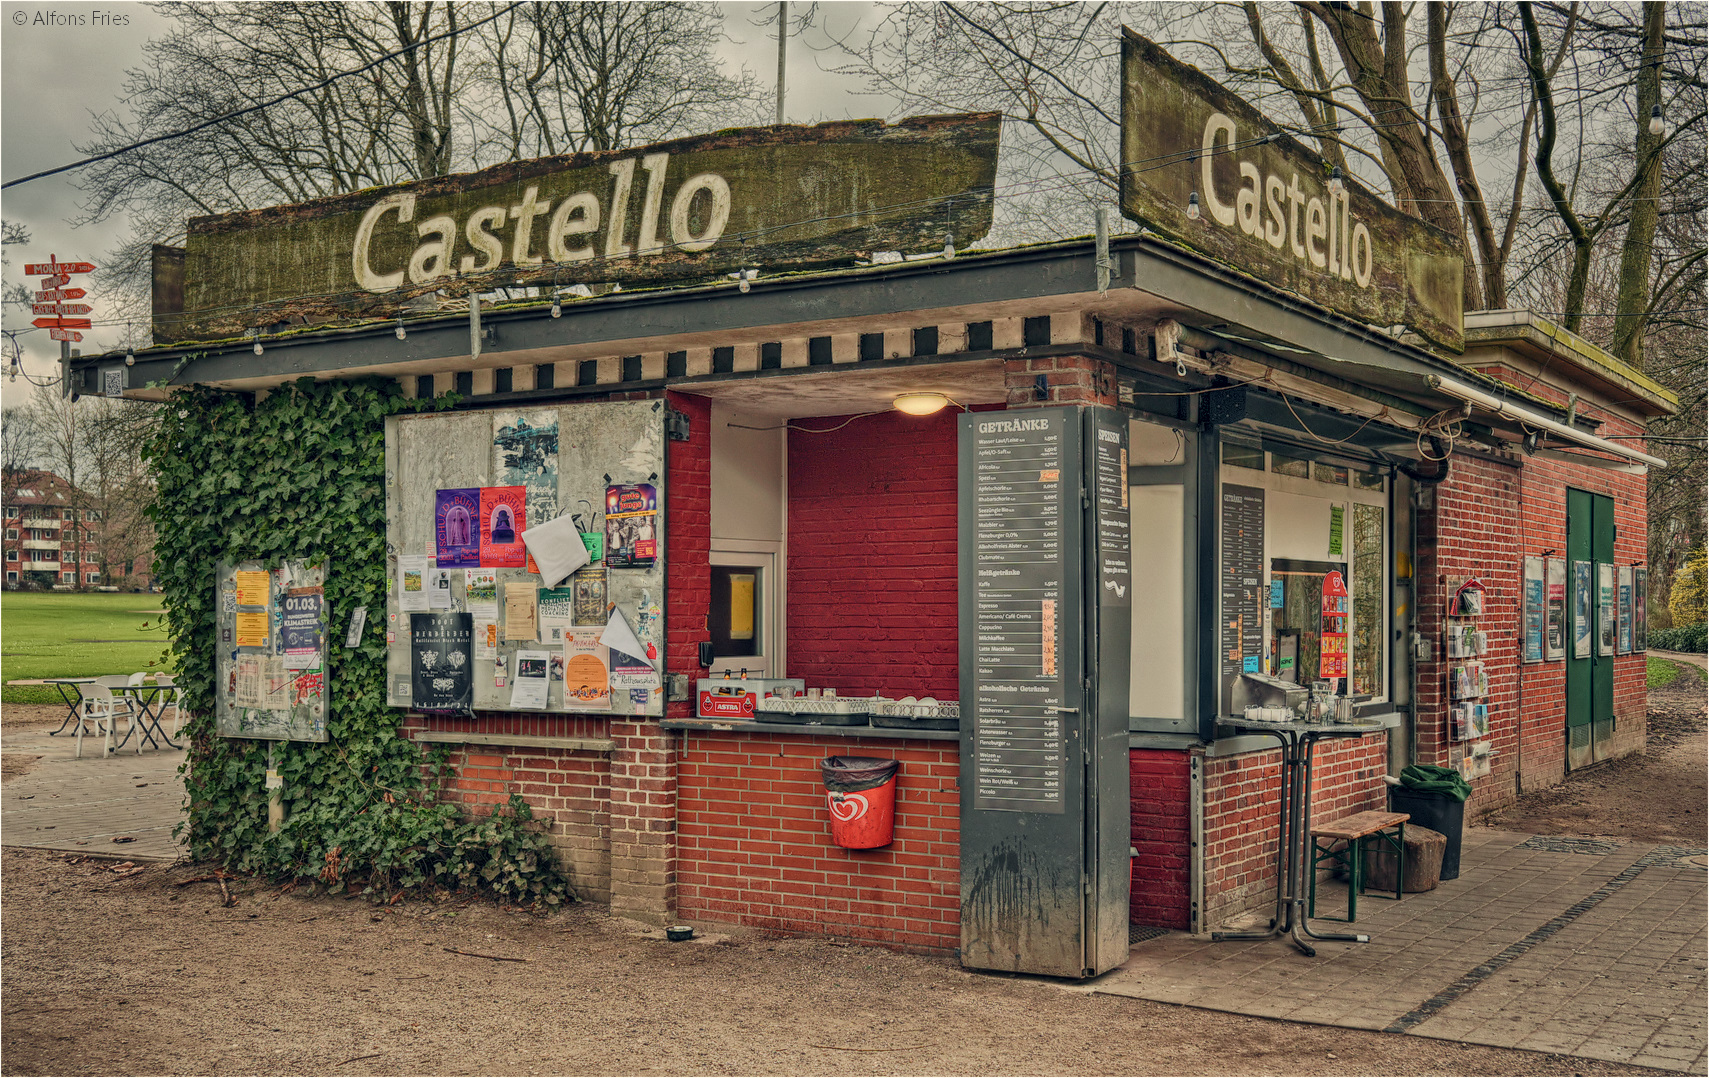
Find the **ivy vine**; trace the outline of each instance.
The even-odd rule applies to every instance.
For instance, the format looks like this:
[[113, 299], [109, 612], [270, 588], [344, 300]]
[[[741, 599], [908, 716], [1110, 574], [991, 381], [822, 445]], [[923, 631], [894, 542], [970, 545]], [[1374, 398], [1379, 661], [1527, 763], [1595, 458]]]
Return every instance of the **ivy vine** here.
[[[526, 803], [517, 795], [490, 815], [470, 818], [439, 797], [449, 749], [441, 745], [424, 757], [420, 745], [398, 734], [398, 713], [386, 706], [383, 617], [371, 617], [360, 647], [346, 650], [336, 629], [328, 651], [328, 739], [325, 743], [260, 741], [216, 736], [214, 725], [216, 568], [221, 561], [257, 560], [273, 567], [288, 558], [329, 561], [324, 597], [330, 626], [344, 626], [357, 606], [385, 609], [384, 424], [389, 415], [447, 407], [454, 398], [406, 400], [394, 382], [376, 379], [320, 382], [306, 377], [255, 402], [251, 396], [197, 386], [175, 392], [165, 408], [157, 437], [145, 451], [158, 483], [150, 514], [156, 525], [155, 575], [162, 588], [187, 722], [186, 817], [180, 826], [193, 857], [247, 872], [382, 894], [423, 886], [474, 887], [514, 902], [554, 905], [571, 896]], [[268, 834], [265, 777], [270, 753], [282, 781], [286, 819], [279, 833]]]

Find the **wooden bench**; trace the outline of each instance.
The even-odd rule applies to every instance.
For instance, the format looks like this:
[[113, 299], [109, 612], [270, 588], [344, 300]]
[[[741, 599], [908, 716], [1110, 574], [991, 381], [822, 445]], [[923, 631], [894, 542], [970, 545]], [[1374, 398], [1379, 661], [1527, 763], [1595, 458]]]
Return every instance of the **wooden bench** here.
[[1409, 814], [1370, 810], [1311, 827], [1312, 851], [1311, 878], [1308, 916], [1316, 917], [1317, 870], [1324, 862], [1345, 865], [1348, 875], [1348, 909], [1346, 918], [1323, 917], [1327, 920], [1343, 920], [1349, 923], [1356, 921], [1356, 901], [1365, 884], [1365, 846], [1372, 842], [1385, 842], [1393, 850], [1399, 860], [1394, 898], [1398, 901], [1402, 896], [1401, 881], [1405, 873], [1405, 824], [1410, 818]]

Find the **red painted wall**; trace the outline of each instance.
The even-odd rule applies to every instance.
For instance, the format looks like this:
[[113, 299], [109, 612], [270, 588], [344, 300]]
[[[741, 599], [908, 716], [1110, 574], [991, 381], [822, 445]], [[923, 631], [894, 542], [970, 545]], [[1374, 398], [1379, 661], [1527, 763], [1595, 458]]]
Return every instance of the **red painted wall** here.
[[[957, 648], [956, 490], [957, 414], [948, 409], [931, 417], [915, 417], [893, 412], [857, 419], [839, 431], [817, 435], [794, 430], [789, 434], [788, 587], [788, 670], [811, 686], [831, 687], [846, 695], [928, 696], [959, 699]], [[832, 428], [840, 419], [802, 420], [803, 425]]]
[[[956, 784], [959, 746], [957, 741], [883, 740], [785, 734], [684, 732], [679, 756], [677, 802], [677, 899], [679, 915], [777, 930], [830, 934], [914, 950], [946, 952], [959, 946], [959, 795]], [[898, 778], [895, 843], [877, 850], [845, 850], [832, 845], [819, 761], [843, 753], [902, 760]]]

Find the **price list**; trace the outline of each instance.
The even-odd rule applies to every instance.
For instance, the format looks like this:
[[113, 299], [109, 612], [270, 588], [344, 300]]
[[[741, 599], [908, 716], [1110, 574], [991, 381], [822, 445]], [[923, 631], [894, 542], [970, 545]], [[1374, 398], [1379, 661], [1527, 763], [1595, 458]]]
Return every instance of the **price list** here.
[[1129, 511], [1128, 456], [1125, 431], [1120, 420], [1101, 419], [1094, 429], [1099, 571], [1101, 593], [1098, 601], [1105, 606], [1127, 607], [1131, 602], [1129, 591], [1131, 581], [1130, 558], [1131, 533]]
[[974, 798], [978, 809], [1063, 813], [1064, 739], [1062, 708], [1065, 698], [1062, 649], [1066, 574], [1062, 545], [1062, 485], [1065, 479], [1063, 417], [993, 418], [976, 424], [973, 447], [974, 481], [970, 493], [975, 526], [973, 535], [975, 660]]
[[1260, 670], [1263, 634], [1259, 590], [1263, 574], [1265, 501], [1263, 489], [1224, 484], [1222, 490], [1221, 632], [1223, 705], [1227, 708], [1230, 689], [1243, 670]]

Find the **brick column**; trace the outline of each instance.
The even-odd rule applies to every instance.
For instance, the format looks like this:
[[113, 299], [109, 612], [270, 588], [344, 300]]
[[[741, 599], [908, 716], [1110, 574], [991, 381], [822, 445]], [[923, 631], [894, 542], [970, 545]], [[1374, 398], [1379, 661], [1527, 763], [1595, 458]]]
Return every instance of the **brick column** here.
[[[1038, 358], [1008, 358], [1004, 360], [1004, 375], [1008, 408], [1103, 404], [1113, 406], [1119, 404], [1114, 365], [1087, 357], [1070, 355]], [[1046, 397], [1040, 400], [1037, 395], [1038, 378], [1045, 378]]]
[[655, 721], [612, 719], [609, 729], [614, 745], [610, 767], [610, 860], [612, 913], [653, 924], [664, 924], [673, 917], [677, 868], [676, 830], [677, 768], [672, 735], [660, 729]]

